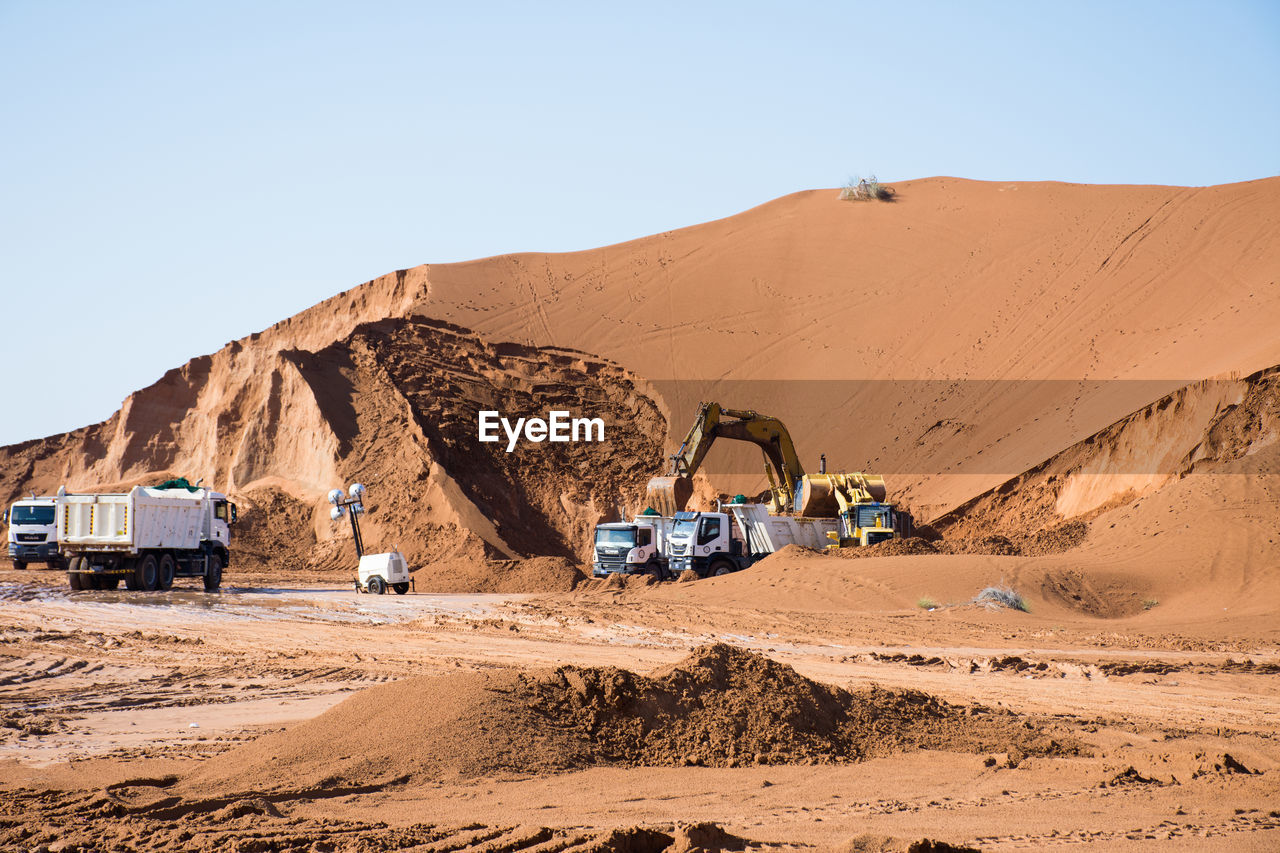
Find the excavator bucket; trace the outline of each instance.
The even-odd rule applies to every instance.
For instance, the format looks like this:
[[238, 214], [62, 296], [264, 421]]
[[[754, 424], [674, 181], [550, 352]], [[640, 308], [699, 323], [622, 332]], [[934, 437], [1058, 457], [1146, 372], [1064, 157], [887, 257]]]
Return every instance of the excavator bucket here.
[[691, 478], [684, 476], [651, 477], [646, 489], [646, 503], [663, 516], [669, 517], [684, 509], [693, 492]]

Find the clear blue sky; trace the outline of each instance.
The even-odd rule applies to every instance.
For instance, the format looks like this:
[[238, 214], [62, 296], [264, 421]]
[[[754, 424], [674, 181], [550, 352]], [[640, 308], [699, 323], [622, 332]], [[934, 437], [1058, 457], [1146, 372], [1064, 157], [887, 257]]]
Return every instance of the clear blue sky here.
[[0, 0], [0, 349], [6, 368], [0, 415], [0, 445], [103, 420], [130, 394], [190, 358], [273, 323], [354, 284], [398, 268], [524, 250], [574, 251], [721, 217], [799, 189], [837, 185], [869, 171], [889, 181], [943, 174], [982, 179], [1202, 185], [1251, 179], [1280, 173], [1280, 2], [747, 3], [573, 3], [75, 2]]

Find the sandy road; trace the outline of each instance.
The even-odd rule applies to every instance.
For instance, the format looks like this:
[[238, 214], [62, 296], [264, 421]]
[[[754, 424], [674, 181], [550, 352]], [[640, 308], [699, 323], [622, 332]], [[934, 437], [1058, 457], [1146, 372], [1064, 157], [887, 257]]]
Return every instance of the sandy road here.
[[229, 587], [219, 596], [188, 589], [164, 593], [68, 592], [54, 575], [9, 573], [0, 580], [0, 698], [11, 720], [0, 731], [0, 756], [37, 764], [104, 754], [137, 755], [176, 749], [214, 750], [264, 727], [313, 716], [362, 686], [399, 677], [495, 666], [613, 665], [644, 672], [676, 660], [698, 645], [721, 640], [768, 654], [819, 680], [846, 686], [876, 683], [924, 690], [957, 703], [976, 702], [1026, 713], [1136, 722], [1165, 729], [1280, 733], [1280, 668], [1275, 650], [1257, 648], [1250, 654], [1141, 647], [1100, 646], [1089, 641], [1096, 632], [1060, 630], [1037, 636], [1015, 629], [990, 643], [992, 615], [980, 611], [959, 619], [828, 614], [751, 614], [646, 601], [643, 596], [608, 594], [551, 597], [417, 594], [380, 597], [356, 594], [343, 586]]

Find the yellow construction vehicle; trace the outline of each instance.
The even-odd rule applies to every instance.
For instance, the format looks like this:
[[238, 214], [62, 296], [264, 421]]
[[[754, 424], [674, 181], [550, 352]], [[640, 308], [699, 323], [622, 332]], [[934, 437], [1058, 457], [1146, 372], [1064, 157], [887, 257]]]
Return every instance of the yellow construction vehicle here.
[[682, 510], [692, 493], [692, 478], [716, 439], [721, 438], [751, 442], [759, 446], [765, 457], [765, 471], [770, 483], [770, 512], [777, 513], [790, 511], [794, 504], [793, 485], [805, 475], [787, 428], [779, 420], [750, 410], [727, 409], [714, 402], [702, 403], [693, 425], [677, 452], [670, 457], [671, 464], [668, 476], [651, 478], [647, 488], [647, 503], [666, 517]]
[[650, 479], [645, 502], [666, 517], [681, 511], [692, 494], [692, 478], [717, 438], [745, 441], [759, 445], [765, 458], [765, 472], [770, 484], [769, 513], [773, 515], [791, 514], [811, 518], [840, 518], [839, 532], [832, 537], [841, 545], [867, 545], [907, 533], [900, 528], [910, 520], [907, 516], [898, 517], [891, 504], [884, 503], [886, 492], [883, 477], [858, 473], [827, 473], [824, 454], [818, 474], [806, 475], [786, 426], [779, 419], [748, 410], [727, 409], [715, 403], [703, 403], [677, 454], [672, 454], [669, 475]]
[[892, 504], [885, 503], [886, 489], [882, 476], [859, 473], [826, 473], [824, 455], [820, 473], [802, 477], [795, 488], [795, 513], [807, 517], [838, 517], [841, 521], [839, 534], [829, 534], [839, 545], [869, 545], [901, 535], [909, 535], [909, 515], [897, 513]]

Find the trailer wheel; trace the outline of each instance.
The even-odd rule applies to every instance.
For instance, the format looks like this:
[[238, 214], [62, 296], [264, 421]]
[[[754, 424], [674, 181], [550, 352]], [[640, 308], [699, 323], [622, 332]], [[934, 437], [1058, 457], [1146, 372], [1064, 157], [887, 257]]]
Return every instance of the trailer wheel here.
[[172, 588], [174, 580], [176, 569], [174, 558], [170, 554], [165, 554], [160, 557], [158, 568], [158, 575], [157, 582], [159, 590], [168, 590]]
[[734, 571], [734, 567], [731, 563], [722, 560], [715, 563], [710, 567], [709, 574], [716, 576], [723, 576], [729, 574]]
[[400, 582], [392, 585], [394, 592], [398, 595], [403, 595], [407, 593], [410, 587], [409, 582]]
[[19, 560], [13, 560], [13, 568], [18, 571], [23, 571], [27, 569], [27, 562]]
[[204, 578], [204, 587], [207, 592], [217, 592], [220, 588], [222, 577], [222, 559], [217, 555], [210, 555], [208, 558], [208, 565], [207, 572]]
[[382, 577], [375, 576], [368, 579], [367, 586], [369, 593], [380, 595], [385, 594], [386, 590], [386, 584]]
[[153, 554], [145, 554], [138, 562], [134, 575], [136, 588], [145, 591], [151, 591], [157, 588], [159, 571], [157, 559]]

